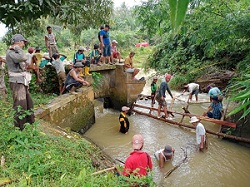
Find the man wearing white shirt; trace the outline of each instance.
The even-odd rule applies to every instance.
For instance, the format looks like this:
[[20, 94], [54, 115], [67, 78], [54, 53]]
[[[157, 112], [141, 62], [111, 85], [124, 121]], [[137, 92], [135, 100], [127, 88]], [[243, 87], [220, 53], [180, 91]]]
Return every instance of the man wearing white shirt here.
[[186, 91], [190, 92], [188, 102], [191, 100], [192, 100], [192, 96], [195, 95], [196, 99], [196, 102], [198, 102], [199, 85], [200, 84], [194, 83], [191, 83], [184, 85], [184, 89], [182, 93], [182, 96]]
[[203, 151], [205, 146], [207, 149], [206, 140], [206, 132], [204, 127], [197, 118], [198, 117], [194, 116], [190, 118], [192, 119], [191, 120], [190, 123], [194, 125], [196, 128], [196, 141], [200, 151]]

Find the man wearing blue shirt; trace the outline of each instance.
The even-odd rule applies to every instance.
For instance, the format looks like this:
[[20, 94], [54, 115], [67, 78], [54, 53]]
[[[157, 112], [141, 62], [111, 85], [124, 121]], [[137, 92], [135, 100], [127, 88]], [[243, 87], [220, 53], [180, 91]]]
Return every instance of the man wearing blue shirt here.
[[100, 38], [101, 44], [103, 48], [103, 54], [104, 58], [107, 58], [108, 59], [108, 63], [110, 64], [111, 48], [110, 44], [111, 44], [110, 40], [109, 31], [110, 28], [109, 25], [105, 25], [104, 29], [100, 31]]
[[220, 103], [217, 96], [213, 96], [212, 98], [212, 102], [208, 108], [207, 112], [206, 112], [202, 115], [207, 116], [210, 118], [212, 118], [220, 120], [222, 116], [223, 110], [223, 108], [221, 102]]
[[210, 100], [212, 103], [212, 97], [217, 96], [220, 102], [222, 102], [222, 97], [223, 99], [222, 94], [219, 88], [214, 86], [216, 85], [213, 83], [211, 84], [207, 87], [208, 91], [208, 95], [210, 96]]
[[172, 120], [171, 116], [170, 118], [167, 112], [167, 104], [165, 100], [166, 95], [165, 94], [166, 90], [168, 92], [172, 99], [173, 97], [173, 96], [168, 86], [168, 82], [170, 81], [171, 77], [171, 75], [170, 74], [166, 74], [165, 77], [165, 81], [161, 83], [159, 91], [156, 95], [155, 98], [158, 103], [158, 118], [160, 118], [161, 109], [162, 107], [165, 115], [166, 120], [167, 119]]

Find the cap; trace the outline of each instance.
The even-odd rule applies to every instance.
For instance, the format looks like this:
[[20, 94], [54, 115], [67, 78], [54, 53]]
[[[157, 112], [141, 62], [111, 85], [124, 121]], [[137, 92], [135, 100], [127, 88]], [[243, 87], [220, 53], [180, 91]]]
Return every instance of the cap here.
[[214, 96], [213, 95], [212, 100], [218, 101], [218, 96]]
[[29, 42], [20, 34], [16, 34], [12, 36], [12, 43], [15, 43], [20, 41]]
[[132, 139], [133, 149], [141, 149], [144, 143], [144, 142], [143, 138], [141, 134], [137, 134], [135, 135], [134, 135]]
[[212, 88], [211, 85], [209, 85], [206, 87], [207, 91], [208, 91]]
[[163, 151], [164, 155], [167, 156], [172, 156], [173, 152], [172, 154], [172, 147], [168, 145], [166, 145], [164, 150]]
[[35, 47], [35, 51], [40, 51], [42, 49], [39, 47]]
[[119, 43], [115, 40], [113, 40], [112, 43], [114, 43], [118, 44]]
[[84, 67], [84, 65], [80, 62], [76, 62], [74, 65], [75, 68]]
[[124, 111], [128, 111], [130, 108], [126, 106], [123, 106], [121, 110]]
[[165, 76], [165, 78], [171, 79], [171, 75], [166, 73]]
[[158, 77], [154, 77], [153, 80], [158, 80]]
[[87, 51], [85, 50], [87, 49], [82, 46], [80, 46], [78, 50], [81, 51]]
[[196, 116], [192, 116], [194, 117], [191, 117], [191, 119], [190, 123], [198, 122], [199, 120]]
[[28, 50], [29, 53], [33, 53], [34, 52], [34, 48], [33, 47], [29, 47]]

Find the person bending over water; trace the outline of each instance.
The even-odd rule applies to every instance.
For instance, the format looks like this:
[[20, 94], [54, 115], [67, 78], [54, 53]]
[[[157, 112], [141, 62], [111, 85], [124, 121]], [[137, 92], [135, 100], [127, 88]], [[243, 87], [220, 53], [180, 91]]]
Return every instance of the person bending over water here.
[[159, 162], [159, 167], [162, 168], [164, 167], [164, 163], [171, 160], [173, 158], [175, 150], [171, 146], [167, 145], [166, 145], [164, 149], [161, 149], [155, 152], [155, 154], [154, 154], [156, 158]]

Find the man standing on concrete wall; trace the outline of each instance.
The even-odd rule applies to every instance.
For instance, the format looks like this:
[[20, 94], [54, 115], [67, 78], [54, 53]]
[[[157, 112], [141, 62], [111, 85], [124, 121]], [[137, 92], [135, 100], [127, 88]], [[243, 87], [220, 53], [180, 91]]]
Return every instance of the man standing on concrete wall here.
[[13, 93], [13, 107], [16, 112], [14, 118], [14, 124], [15, 126], [20, 128], [20, 130], [23, 130], [25, 126], [23, 125], [26, 123], [34, 123], [35, 119], [33, 109], [33, 102], [30, 95], [29, 90], [29, 83], [31, 79], [31, 74], [26, 71], [26, 62], [27, 58], [25, 54], [22, 49], [27, 41], [21, 34], [17, 34], [12, 37], [12, 44], [7, 51], [6, 57], [6, 61], [8, 66], [8, 71], [9, 77], [10, 87]]
[[109, 25], [105, 25], [104, 29], [100, 31], [100, 39], [103, 49], [104, 62], [105, 62], [107, 57], [108, 60], [109, 65], [110, 63], [111, 49], [111, 45], [109, 44], [111, 44], [110, 40], [109, 29], [110, 29]]

